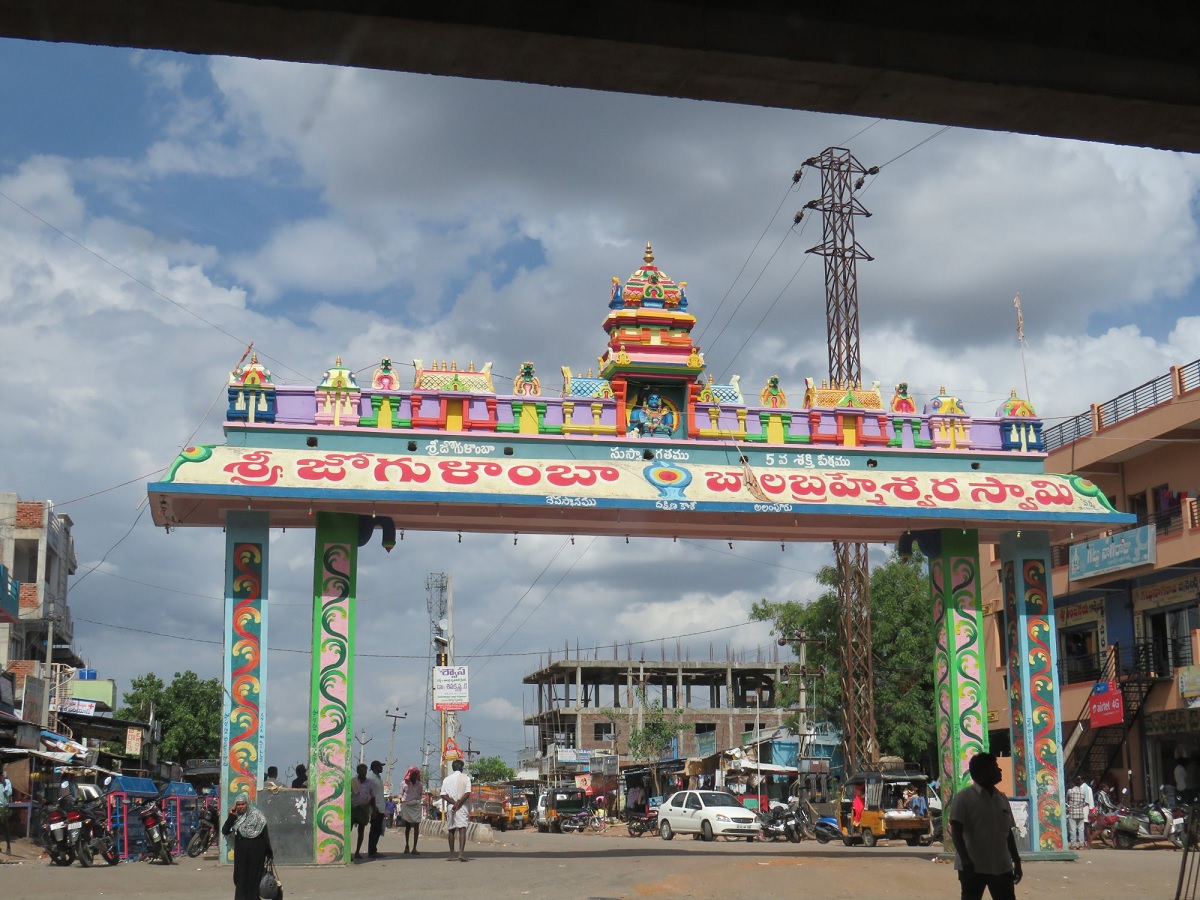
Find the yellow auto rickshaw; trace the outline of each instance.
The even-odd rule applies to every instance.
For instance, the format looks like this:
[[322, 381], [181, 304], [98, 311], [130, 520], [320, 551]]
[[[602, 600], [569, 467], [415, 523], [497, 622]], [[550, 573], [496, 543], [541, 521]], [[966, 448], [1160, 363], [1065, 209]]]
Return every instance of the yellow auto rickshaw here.
[[868, 847], [875, 846], [879, 840], [903, 840], [911, 846], [926, 845], [933, 840], [933, 823], [929, 813], [929, 780], [922, 772], [901, 770], [883, 770], [858, 772], [844, 783], [840, 800], [839, 821], [843, 842], [848, 846], [859, 843]]

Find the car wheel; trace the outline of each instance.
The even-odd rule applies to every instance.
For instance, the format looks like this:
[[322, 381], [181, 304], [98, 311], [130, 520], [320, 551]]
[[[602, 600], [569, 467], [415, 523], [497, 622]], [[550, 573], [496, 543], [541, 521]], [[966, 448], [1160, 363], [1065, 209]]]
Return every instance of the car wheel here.
[[861, 832], [862, 842], [865, 847], [874, 847], [877, 843], [877, 838], [873, 831], [868, 829]]
[[708, 842], [713, 842], [715, 838], [711, 824], [707, 821], [703, 821], [701, 825], [701, 836], [703, 841]]
[[660, 834], [663, 840], [668, 841], [672, 840], [675, 835], [669, 822], [665, 820], [663, 820], [660, 825]]

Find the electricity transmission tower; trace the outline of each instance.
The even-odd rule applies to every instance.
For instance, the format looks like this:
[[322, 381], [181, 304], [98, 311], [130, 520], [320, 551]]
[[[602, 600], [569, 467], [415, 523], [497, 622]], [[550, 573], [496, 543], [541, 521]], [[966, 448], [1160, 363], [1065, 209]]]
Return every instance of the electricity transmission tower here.
[[[854, 191], [861, 188], [867, 175], [878, 173], [878, 167], [864, 168], [847, 149], [829, 148], [803, 164], [821, 171], [822, 193], [820, 201], [812, 201], [805, 207], [822, 212], [823, 242], [807, 251], [824, 257], [829, 373], [832, 388], [860, 388], [862, 379], [856, 261], [872, 259], [855, 240], [854, 217], [871, 215], [854, 196]], [[869, 595], [869, 557], [866, 543], [833, 542], [838, 578], [839, 637], [841, 641], [845, 763], [853, 772], [878, 758], [873, 691], [872, 646]]]

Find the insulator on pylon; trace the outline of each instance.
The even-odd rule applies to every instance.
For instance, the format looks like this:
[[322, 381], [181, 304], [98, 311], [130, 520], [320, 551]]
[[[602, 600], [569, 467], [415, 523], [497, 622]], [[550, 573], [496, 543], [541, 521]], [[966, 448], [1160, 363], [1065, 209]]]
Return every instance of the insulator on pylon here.
[[804, 211], [800, 209], [795, 215], [793, 224], [795, 225], [800, 223], [803, 219]]
[[803, 174], [802, 169], [798, 169], [794, 171], [793, 180], [793, 184], [798, 183], [801, 179]]

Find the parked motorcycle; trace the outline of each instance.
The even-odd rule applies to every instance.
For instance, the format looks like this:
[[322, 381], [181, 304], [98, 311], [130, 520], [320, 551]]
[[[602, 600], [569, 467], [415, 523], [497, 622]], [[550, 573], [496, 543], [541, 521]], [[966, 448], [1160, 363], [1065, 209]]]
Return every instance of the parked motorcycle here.
[[628, 833], [632, 837], [639, 837], [648, 832], [654, 834], [658, 833], [658, 823], [657, 810], [651, 809], [642, 814], [630, 813], [627, 822]]
[[219, 815], [215, 807], [204, 805], [200, 810], [197, 830], [188, 842], [187, 853], [189, 857], [194, 858], [203, 855], [213, 844], [219, 831]]
[[[116, 865], [119, 861], [119, 851], [116, 840], [107, 824], [106, 795], [101, 795], [95, 799], [82, 802], [78, 806], [82, 822], [75, 854], [83, 867], [91, 866], [96, 855], [100, 856], [107, 865]], [[105, 783], [106, 788], [111, 782], [111, 777]]]
[[146, 800], [138, 805], [136, 810], [146, 835], [145, 855], [152, 859], [158, 857], [164, 864], [171, 865], [175, 863], [172, 852], [176, 839], [174, 829], [166, 818], [159, 804], [159, 796]]
[[1132, 849], [1138, 842], [1157, 841], [1167, 841], [1176, 849], [1182, 849], [1185, 842], [1186, 819], [1182, 812], [1173, 809], [1160, 799], [1159, 802], [1142, 809], [1123, 808], [1115, 823], [1114, 834], [1117, 849]]
[[[53, 863], [60, 866], [70, 866], [75, 856], [74, 848], [82, 822], [78, 810], [69, 809], [61, 800], [47, 811], [42, 825], [40, 837], [42, 845]], [[74, 815], [73, 821], [69, 818], [72, 811]]]
[[1116, 823], [1121, 814], [1120, 809], [1111, 800], [1108, 793], [1102, 790], [1097, 790], [1095, 794], [1095, 805], [1090, 812], [1088, 823], [1090, 839], [1099, 839], [1102, 845], [1109, 847], [1115, 846], [1115, 829]]
[[766, 811], [759, 810], [759, 814], [764, 838], [771, 840], [787, 840], [791, 842], [799, 842], [802, 837], [798, 820], [795, 811], [786, 805], [778, 805]]

